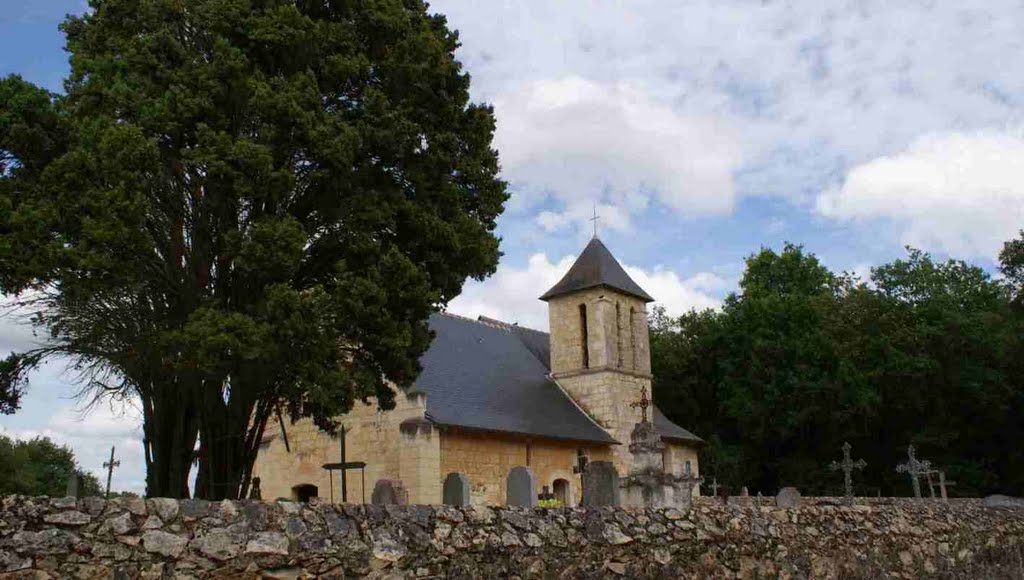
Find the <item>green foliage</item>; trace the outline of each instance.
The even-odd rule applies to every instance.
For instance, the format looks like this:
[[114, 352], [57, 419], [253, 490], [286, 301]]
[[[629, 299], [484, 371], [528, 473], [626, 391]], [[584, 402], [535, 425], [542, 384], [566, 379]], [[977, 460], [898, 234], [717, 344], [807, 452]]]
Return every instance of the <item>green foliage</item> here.
[[72, 68], [64, 96], [51, 95], [13, 76], [0, 82], [0, 292], [22, 293], [23, 302], [41, 313], [36, 322], [50, 342], [27, 358], [1, 368], [4, 392], [18, 394], [27, 371], [46, 356], [68, 356], [98, 393], [136, 394], [143, 403], [149, 495], [183, 496], [196, 438], [200, 443], [197, 494], [214, 499], [244, 495], [262, 430], [270, 415], [310, 416], [325, 430], [357, 401], [374, 397], [384, 409], [394, 404], [391, 385], [408, 386], [419, 373], [418, 358], [431, 341], [425, 319], [459, 293], [467, 277], [481, 278], [493, 272], [499, 255], [494, 229], [506, 196], [492, 142], [495, 121], [490, 108], [469, 102], [469, 77], [454, 57], [458, 36], [420, 0], [395, 0], [367, 3], [278, 0], [93, 0], [91, 13], [64, 22]]
[[545, 508], [557, 508], [564, 507], [564, 503], [560, 500], [556, 499], [542, 499], [538, 501], [538, 507]]
[[84, 481], [83, 495], [100, 496], [101, 491], [96, 477], [83, 471], [77, 466], [73, 453], [69, 448], [55, 444], [49, 438], [41, 437], [26, 441], [13, 439], [0, 434], [0, 464], [5, 467], [0, 472], [0, 495], [17, 494], [39, 496], [62, 497], [66, 492], [67, 484], [73, 474], [83, 475]]
[[795, 485], [810, 493], [840, 493], [842, 476], [827, 469], [845, 440], [853, 444], [855, 457], [866, 459], [869, 468], [856, 476], [859, 493], [909, 494], [910, 486], [893, 468], [904, 459], [909, 442], [958, 484], [956, 493], [1024, 492], [1024, 453], [1013, 442], [1021, 435], [1024, 413], [1020, 366], [1024, 353], [1020, 329], [1022, 318], [1011, 309], [1008, 289], [978, 268], [959, 261], [937, 262], [921, 251], [910, 249], [908, 257], [872, 270], [870, 284], [830, 272], [798, 246], [787, 245], [780, 254], [766, 249], [748, 259], [739, 294], [729, 295], [721, 311], [692, 312], [673, 320], [657, 310], [652, 317], [652, 360], [656, 397], [664, 413], [709, 438], [701, 470], [726, 484], [770, 493], [784, 485]]

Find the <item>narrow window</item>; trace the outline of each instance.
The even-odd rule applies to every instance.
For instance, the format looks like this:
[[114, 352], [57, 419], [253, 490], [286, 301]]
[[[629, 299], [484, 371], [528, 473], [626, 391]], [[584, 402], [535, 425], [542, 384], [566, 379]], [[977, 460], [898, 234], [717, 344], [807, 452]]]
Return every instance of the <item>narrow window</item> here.
[[589, 368], [589, 356], [588, 333], [588, 325], [586, 308], [585, 304], [579, 304], [581, 334], [582, 350], [582, 368]]
[[629, 325], [630, 347], [632, 357], [631, 366], [632, 370], [636, 370], [637, 366], [636, 329], [636, 313], [635, 308], [631, 307], [629, 314]]
[[623, 364], [623, 353], [622, 330], [621, 307], [620, 303], [616, 301], [616, 330], [617, 352], [617, 364], [618, 368], [622, 368]]

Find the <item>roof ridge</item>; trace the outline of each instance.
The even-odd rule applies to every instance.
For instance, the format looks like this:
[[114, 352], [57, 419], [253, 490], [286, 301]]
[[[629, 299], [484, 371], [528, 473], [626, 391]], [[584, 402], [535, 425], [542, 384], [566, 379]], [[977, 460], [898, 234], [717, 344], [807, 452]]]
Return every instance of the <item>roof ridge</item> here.
[[481, 323], [496, 326], [503, 328], [528, 331], [540, 334], [549, 334], [549, 333], [536, 329], [520, 325], [518, 323], [510, 323], [493, 318], [481, 315], [476, 319]]

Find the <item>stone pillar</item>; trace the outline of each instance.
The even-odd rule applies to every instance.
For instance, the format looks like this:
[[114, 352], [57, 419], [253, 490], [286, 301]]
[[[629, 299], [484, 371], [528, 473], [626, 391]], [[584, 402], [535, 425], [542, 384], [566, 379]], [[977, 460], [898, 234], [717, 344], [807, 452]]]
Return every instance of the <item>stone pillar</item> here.
[[612, 356], [612, 345], [615, 339], [615, 303], [607, 297], [602, 295], [588, 305], [588, 312], [591, 316], [591, 320], [588, 320], [588, 343], [590, 363], [590, 368], [600, 368], [614, 365], [615, 360]]
[[633, 334], [635, 341], [634, 347], [635, 351], [634, 355], [636, 364], [635, 372], [645, 374], [651, 374], [650, 345], [648, 327], [648, 323], [645, 306], [640, 303], [633, 322]]
[[408, 489], [409, 504], [441, 504], [440, 453], [440, 435], [430, 422], [423, 418], [411, 418], [400, 423], [401, 440], [399, 450], [399, 478]]

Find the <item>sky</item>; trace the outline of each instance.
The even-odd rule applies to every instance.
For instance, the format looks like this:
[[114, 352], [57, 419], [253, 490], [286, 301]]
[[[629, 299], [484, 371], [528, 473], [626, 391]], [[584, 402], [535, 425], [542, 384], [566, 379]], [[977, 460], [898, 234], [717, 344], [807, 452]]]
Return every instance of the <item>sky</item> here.
[[[440, 0], [430, 5], [461, 33], [458, 57], [472, 76], [472, 98], [494, 105], [497, 121], [496, 145], [512, 195], [498, 224], [504, 253], [495, 275], [483, 282], [470, 282], [448, 310], [469, 316], [485, 315], [541, 329], [547, 328], [546, 309], [537, 298], [560, 278], [592, 234], [594, 209], [601, 238], [641, 286], [672, 313], [716, 306], [737, 284], [746, 257], [762, 247], [779, 248], [787, 241], [804, 245], [830, 268], [861, 273], [903, 255], [907, 245], [976, 263], [994, 272], [1000, 245], [1024, 226], [1024, 5], [1018, 0], [939, 1], [933, 0], [643, 1]], [[19, 437], [45, 434], [72, 447], [84, 467], [99, 474], [112, 444], [122, 459], [113, 487], [141, 491], [144, 477], [137, 411], [120, 405], [103, 405], [84, 415], [71, 377], [53, 364], [36, 375], [19, 414], [0, 418], [0, 431]], [[57, 25], [64, 14], [84, 11], [82, 0], [0, 0], [0, 75], [15, 73], [58, 92], [69, 66]], [[0, 353], [30, 344], [32, 332], [0, 319]]]

